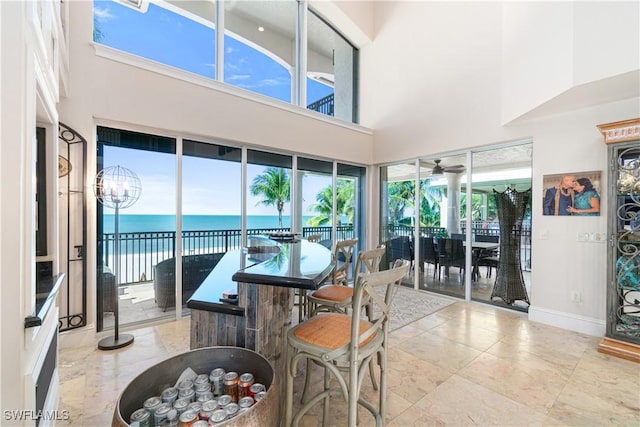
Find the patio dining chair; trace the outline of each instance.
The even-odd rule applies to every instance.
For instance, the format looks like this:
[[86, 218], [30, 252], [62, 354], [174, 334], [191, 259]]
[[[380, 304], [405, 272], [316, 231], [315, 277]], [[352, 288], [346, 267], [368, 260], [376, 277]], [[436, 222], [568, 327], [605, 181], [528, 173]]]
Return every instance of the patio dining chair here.
[[458, 239], [441, 238], [438, 241], [439, 262], [438, 279], [441, 277], [441, 269], [444, 268], [454, 267], [459, 268], [461, 280], [464, 281], [464, 272], [466, 260], [466, 256], [463, 241]]
[[424, 267], [424, 263], [430, 264], [434, 264], [434, 280], [439, 266], [439, 256], [437, 251], [435, 245], [433, 237], [422, 237], [421, 235], [419, 242], [419, 252], [418, 263], [422, 271]]

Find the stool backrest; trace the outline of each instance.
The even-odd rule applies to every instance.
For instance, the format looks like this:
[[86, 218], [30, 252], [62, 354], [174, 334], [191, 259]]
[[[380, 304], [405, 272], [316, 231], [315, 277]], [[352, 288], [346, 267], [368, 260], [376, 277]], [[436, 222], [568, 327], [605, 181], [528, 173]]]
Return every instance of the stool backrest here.
[[[357, 349], [378, 334], [377, 339], [387, 338], [391, 305], [398, 286], [409, 270], [410, 262], [406, 260], [396, 260], [393, 267], [389, 270], [371, 273], [366, 273], [359, 275], [354, 287], [353, 301], [351, 341], [351, 358], [357, 357]], [[363, 310], [368, 304], [373, 304], [377, 309], [375, 318], [370, 319], [372, 326], [365, 331], [360, 331]]]
[[[358, 242], [358, 239], [348, 239], [344, 240], [341, 240], [336, 243], [335, 252], [334, 250], [333, 260], [336, 266], [334, 270], [333, 279], [334, 277], [333, 283], [336, 284], [342, 283], [343, 284], [348, 285], [350, 268], [353, 255], [356, 246]], [[345, 259], [340, 266], [339, 264], [339, 258]]]
[[366, 251], [361, 251], [359, 252], [356, 264], [354, 282], [357, 280], [358, 276], [362, 273], [369, 273], [378, 272], [381, 260], [384, 255], [385, 255], [386, 249], [384, 245], [380, 247]]

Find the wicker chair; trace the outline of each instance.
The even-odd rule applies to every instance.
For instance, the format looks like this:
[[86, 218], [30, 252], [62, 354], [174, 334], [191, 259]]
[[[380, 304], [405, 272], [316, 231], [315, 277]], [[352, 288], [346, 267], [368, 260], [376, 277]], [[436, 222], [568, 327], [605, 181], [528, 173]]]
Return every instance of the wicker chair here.
[[[183, 256], [182, 273], [183, 271], [182, 290], [182, 304], [184, 305], [193, 293], [210, 273], [225, 253], [219, 253], [217, 254], [208, 254]], [[155, 266], [154, 288], [156, 304], [164, 310], [175, 306], [175, 258], [170, 258], [162, 261]]]
[[[372, 413], [378, 426], [384, 425], [386, 408], [388, 334], [391, 303], [397, 287], [409, 270], [409, 261], [398, 260], [391, 270], [360, 275], [354, 286], [353, 305], [352, 314], [330, 313], [314, 317], [290, 329], [287, 335], [289, 353], [287, 357], [286, 386], [285, 426], [297, 425], [304, 414], [318, 402], [323, 401], [323, 426], [329, 421], [330, 396], [341, 395], [348, 401], [348, 426], [356, 426], [358, 403]], [[293, 384], [298, 362], [304, 359], [313, 361], [324, 367], [324, 388], [301, 407], [297, 414], [293, 415]], [[360, 394], [361, 384], [367, 371], [366, 367], [375, 357], [380, 369], [379, 401], [377, 408]], [[368, 320], [362, 317], [363, 308], [372, 303], [379, 307], [381, 314], [376, 319]], [[340, 390], [331, 390], [331, 373], [339, 383]], [[348, 381], [344, 379], [343, 372], [348, 372]]]

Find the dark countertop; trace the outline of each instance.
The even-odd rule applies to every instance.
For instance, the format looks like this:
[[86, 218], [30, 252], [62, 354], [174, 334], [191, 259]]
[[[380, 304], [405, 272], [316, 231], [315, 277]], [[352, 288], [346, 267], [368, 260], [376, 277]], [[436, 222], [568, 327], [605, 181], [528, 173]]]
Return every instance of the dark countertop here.
[[315, 289], [323, 282], [333, 269], [332, 254], [327, 248], [319, 244], [301, 240], [293, 242], [279, 243], [265, 239], [261, 239], [257, 246], [252, 246], [244, 250], [236, 250], [227, 252], [187, 302], [187, 307], [194, 309], [240, 315], [244, 315], [244, 308], [233, 304], [219, 301], [223, 292], [228, 290], [237, 293], [237, 282], [288, 287], [304, 289]]

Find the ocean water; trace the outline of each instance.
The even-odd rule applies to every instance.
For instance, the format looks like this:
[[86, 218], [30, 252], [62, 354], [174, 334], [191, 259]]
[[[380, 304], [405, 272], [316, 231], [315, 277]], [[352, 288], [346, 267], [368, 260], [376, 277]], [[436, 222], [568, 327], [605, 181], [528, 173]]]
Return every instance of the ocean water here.
[[[120, 214], [119, 233], [138, 232], [152, 232], [175, 231], [176, 225], [176, 217], [173, 215], [134, 215]], [[223, 230], [239, 230], [241, 227], [241, 217], [238, 215], [183, 215], [183, 231]], [[253, 229], [274, 228], [278, 227], [278, 215], [249, 215], [247, 218], [247, 229]], [[103, 230], [104, 233], [114, 233], [114, 215], [108, 214], [104, 215]], [[290, 216], [283, 216], [283, 227], [290, 227]], [[303, 216], [303, 222], [306, 226], [306, 221], [313, 216]]]

